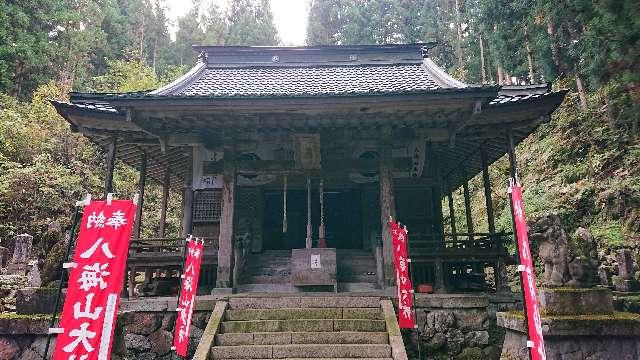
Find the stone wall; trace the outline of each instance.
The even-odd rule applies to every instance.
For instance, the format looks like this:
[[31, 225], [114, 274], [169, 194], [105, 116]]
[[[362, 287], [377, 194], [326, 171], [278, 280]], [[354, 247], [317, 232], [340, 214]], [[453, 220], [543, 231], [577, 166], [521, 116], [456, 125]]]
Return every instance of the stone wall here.
[[[112, 353], [112, 359], [116, 360], [151, 359], [174, 359], [171, 350], [173, 343], [173, 334], [176, 315], [175, 308], [175, 299], [151, 299], [148, 300], [122, 301], [120, 311], [116, 323]], [[28, 315], [0, 314], [0, 360], [42, 360], [46, 342], [46, 336], [50, 317], [46, 315]], [[197, 303], [192, 322], [190, 334], [189, 357], [193, 355], [214, 306], [215, 300], [204, 300]], [[49, 355], [55, 345], [55, 337], [51, 343]]]
[[419, 335], [418, 339], [412, 331], [405, 341], [413, 358], [417, 358], [418, 347], [417, 340], [420, 339], [420, 348], [423, 358], [430, 359], [479, 359], [488, 360], [499, 359], [504, 333], [497, 330], [495, 312], [516, 309], [517, 301], [512, 295], [463, 294], [416, 294], [415, 304]]

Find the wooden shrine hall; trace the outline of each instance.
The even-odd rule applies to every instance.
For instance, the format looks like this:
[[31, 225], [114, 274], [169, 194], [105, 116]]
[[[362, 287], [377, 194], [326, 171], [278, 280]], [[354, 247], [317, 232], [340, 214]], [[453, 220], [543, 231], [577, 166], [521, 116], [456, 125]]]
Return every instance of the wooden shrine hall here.
[[[193, 46], [199, 61], [187, 74], [158, 90], [129, 93], [72, 93], [69, 102], [52, 101], [58, 111], [73, 128], [104, 148], [108, 157], [105, 193], [111, 192], [115, 159], [140, 169], [140, 194], [144, 202], [144, 185], [148, 177], [165, 185], [160, 228], [155, 239], [140, 238], [140, 221], [135, 225], [128, 263], [132, 295], [137, 273], [145, 273], [145, 286], [159, 274], [179, 270], [182, 263], [181, 249], [187, 234], [205, 238], [206, 242], [202, 286], [205, 291], [295, 291], [310, 286], [331, 286], [339, 291], [363, 291], [395, 285], [390, 234], [386, 223], [391, 215], [409, 228], [409, 253], [415, 285], [428, 284], [437, 292], [505, 289], [505, 266], [514, 258], [503, 245], [511, 234], [495, 232], [488, 167], [507, 153], [515, 173], [514, 146], [534, 131], [562, 102], [565, 92], [552, 92], [549, 85], [509, 86], [470, 85], [457, 81], [434, 63], [428, 55], [434, 44], [405, 44], [401, 45], [293, 47]], [[488, 219], [488, 233], [474, 232], [468, 181], [482, 172]], [[168, 238], [165, 233], [167, 196], [170, 192], [183, 193], [182, 234]], [[467, 222], [457, 224], [453, 215], [443, 219], [443, 205], [454, 211], [452, 191], [463, 188]]]

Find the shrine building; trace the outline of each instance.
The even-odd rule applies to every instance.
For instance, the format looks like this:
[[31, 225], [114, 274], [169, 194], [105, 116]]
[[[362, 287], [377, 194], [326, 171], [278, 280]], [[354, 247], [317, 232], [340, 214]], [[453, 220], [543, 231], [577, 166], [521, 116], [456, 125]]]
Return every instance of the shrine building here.
[[[157, 90], [130, 93], [72, 93], [69, 102], [52, 101], [58, 111], [74, 129], [105, 149], [107, 155], [105, 193], [111, 193], [115, 160], [140, 168], [140, 202], [144, 202], [144, 183], [151, 179], [164, 185], [163, 207], [156, 238], [140, 238], [140, 219], [135, 225], [128, 263], [131, 296], [134, 292], [136, 274], [145, 273], [146, 292], [158, 294], [183, 263], [182, 248], [187, 235], [204, 238], [206, 246], [201, 283], [204, 292], [281, 292], [325, 289], [347, 292], [370, 291], [391, 287], [396, 283], [388, 221], [392, 217], [408, 227], [413, 285], [430, 285], [435, 292], [505, 289], [505, 264], [512, 263], [514, 258], [504, 245], [512, 234], [495, 231], [488, 166], [508, 153], [513, 176], [516, 170], [514, 147], [546, 121], [563, 100], [565, 92], [553, 92], [549, 85], [503, 86], [466, 84], [452, 78], [429, 57], [432, 44], [303, 47], [194, 46], [199, 61], [187, 74]], [[488, 233], [474, 231], [468, 182], [479, 173], [483, 174]], [[180, 237], [168, 236], [165, 225], [168, 194], [182, 193], [182, 227]], [[467, 221], [458, 224], [454, 215], [443, 218], [443, 206], [454, 212], [452, 192], [462, 188]]]

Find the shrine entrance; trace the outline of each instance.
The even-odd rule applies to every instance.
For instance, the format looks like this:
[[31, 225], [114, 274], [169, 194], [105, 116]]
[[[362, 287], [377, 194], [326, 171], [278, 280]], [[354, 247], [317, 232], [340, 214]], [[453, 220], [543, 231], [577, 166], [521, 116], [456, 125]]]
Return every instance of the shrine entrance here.
[[[264, 221], [263, 226], [264, 250], [287, 250], [305, 247], [307, 219], [307, 195], [305, 190], [288, 190], [287, 195], [287, 220], [286, 233], [283, 229], [283, 191], [269, 190], [264, 192]], [[326, 242], [327, 247], [341, 249], [363, 249], [361, 192], [357, 189], [328, 189], [324, 191]], [[317, 248], [318, 230], [320, 222], [320, 210], [318, 200], [319, 193], [315, 190], [312, 194], [312, 212], [313, 246]]]

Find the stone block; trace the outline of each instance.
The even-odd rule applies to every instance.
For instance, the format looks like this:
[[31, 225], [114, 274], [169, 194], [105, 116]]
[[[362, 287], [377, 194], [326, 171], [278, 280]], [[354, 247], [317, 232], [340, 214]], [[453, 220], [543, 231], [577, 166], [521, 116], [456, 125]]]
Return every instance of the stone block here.
[[218, 346], [227, 346], [250, 345], [254, 344], [254, 333], [228, 333], [226, 334], [217, 334], [215, 337], [215, 344]]
[[299, 307], [308, 308], [324, 308], [328, 307], [341, 308], [380, 308], [380, 297], [354, 296], [340, 296], [318, 297], [313, 297], [301, 297], [300, 300]]
[[142, 335], [134, 334], [125, 334], [124, 338], [125, 342], [126, 349], [138, 353], [148, 352], [151, 348], [151, 344], [147, 337]]
[[342, 309], [336, 308], [283, 308], [281, 309], [254, 309], [228, 310], [225, 314], [226, 320], [270, 320], [293, 319], [327, 319], [342, 318]]
[[336, 249], [332, 248], [312, 248], [310, 249], [292, 249], [291, 264], [291, 283], [295, 286], [322, 285], [336, 286]]
[[614, 310], [612, 294], [610, 290], [605, 288], [582, 289], [566, 288], [554, 288], [552, 289], [543, 289], [539, 290], [540, 311], [542, 316], [547, 315], [577, 315], [600, 314], [612, 314]]
[[125, 332], [128, 333], [144, 335], [148, 335], [152, 333], [160, 327], [162, 323], [162, 313], [156, 312], [132, 312], [125, 314]]
[[488, 312], [484, 309], [457, 309], [452, 311], [456, 319], [456, 327], [462, 330], [485, 330], [488, 326]]
[[489, 300], [488, 296], [484, 294], [415, 294], [415, 308], [445, 308], [449, 309], [470, 308], [485, 308], [488, 306]]
[[382, 320], [383, 318], [381, 309], [376, 308], [344, 308], [342, 311], [342, 319], [363, 319]]
[[[23, 289], [19, 289], [16, 293], [16, 314], [53, 314], [57, 289], [53, 288], [25, 288]], [[61, 293], [60, 308], [64, 302], [64, 293]]]
[[292, 332], [279, 332], [275, 333], [253, 333], [253, 340], [255, 345], [271, 345], [288, 344], [292, 343]]
[[373, 320], [351, 319], [337, 319], [333, 321], [333, 325], [334, 331], [352, 331], [363, 332], [361, 331], [370, 332], [380, 332], [386, 330], [385, 321], [383, 320]]
[[291, 333], [291, 343], [296, 344], [388, 344], [388, 335], [384, 332], [354, 332], [344, 331], [342, 332], [328, 332], [324, 333], [310, 332], [297, 332]]
[[[300, 297], [262, 297], [240, 298], [235, 298], [233, 297], [229, 299], [229, 309], [267, 309], [290, 308], [296, 308], [301, 307], [300, 301]], [[312, 306], [304, 306], [307, 307], [314, 307]]]
[[360, 344], [350, 345], [334, 345], [330, 346], [322, 345], [308, 345], [310, 344], [300, 345], [273, 345], [273, 358], [364, 358], [387, 358], [391, 357], [391, 349], [389, 345], [364, 345]]
[[47, 334], [49, 326], [50, 317], [42, 315], [35, 315], [32, 317], [10, 316], [4, 317], [0, 317], [0, 336], [5, 335], [40, 335]]
[[0, 359], [17, 359], [21, 351], [20, 347], [16, 341], [10, 337], [0, 336]]
[[272, 358], [272, 346], [254, 345], [245, 345], [243, 346], [218, 346], [211, 348], [211, 355], [213, 359], [268, 359]]
[[159, 355], [164, 355], [170, 352], [173, 344], [173, 334], [163, 329], [159, 329], [154, 332], [147, 337], [151, 345], [150, 350], [155, 353]]

